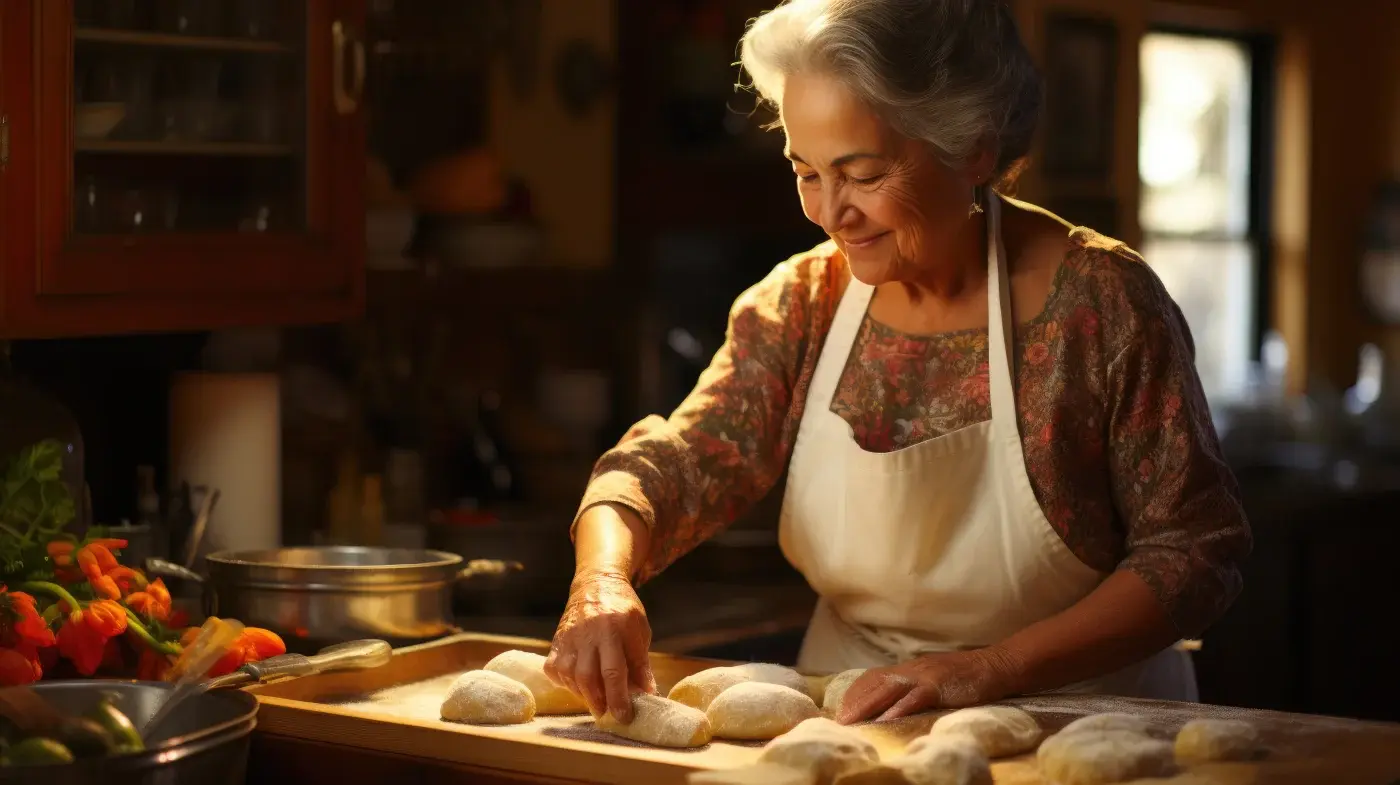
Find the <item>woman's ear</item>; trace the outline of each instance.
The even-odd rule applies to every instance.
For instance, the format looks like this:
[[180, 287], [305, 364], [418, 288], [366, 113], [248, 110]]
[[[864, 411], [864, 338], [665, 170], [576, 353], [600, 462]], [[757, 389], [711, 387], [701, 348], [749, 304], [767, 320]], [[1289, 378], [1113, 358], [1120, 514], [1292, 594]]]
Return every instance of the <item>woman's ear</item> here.
[[972, 156], [964, 167], [964, 175], [967, 179], [969, 188], [988, 184], [993, 175], [998, 154], [997, 146], [992, 138], [986, 136], [976, 145]]

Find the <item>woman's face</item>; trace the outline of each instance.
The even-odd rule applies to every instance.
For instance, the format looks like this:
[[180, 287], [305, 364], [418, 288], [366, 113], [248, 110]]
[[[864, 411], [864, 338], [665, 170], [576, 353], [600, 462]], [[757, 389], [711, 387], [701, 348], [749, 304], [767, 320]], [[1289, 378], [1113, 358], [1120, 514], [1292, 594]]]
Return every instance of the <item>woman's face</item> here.
[[781, 102], [781, 115], [787, 139], [786, 156], [792, 161], [804, 214], [833, 238], [850, 263], [854, 277], [872, 286], [895, 281], [912, 282], [941, 262], [959, 232], [967, 230], [975, 180], [944, 165], [925, 144], [896, 133], [836, 80], [817, 75], [793, 74], [786, 79]]

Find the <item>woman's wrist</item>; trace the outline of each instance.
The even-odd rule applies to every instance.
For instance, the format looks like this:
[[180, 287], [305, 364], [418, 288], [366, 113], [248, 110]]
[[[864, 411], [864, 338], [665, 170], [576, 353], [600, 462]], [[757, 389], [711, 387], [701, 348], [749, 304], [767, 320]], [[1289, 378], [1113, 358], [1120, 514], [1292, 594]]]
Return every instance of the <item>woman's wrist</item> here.
[[616, 576], [629, 582], [645, 554], [648, 534], [645, 526], [635, 512], [621, 505], [610, 503], [600, 503], [587, 508], [579, 517], [575, 532], [576, 561], [575, 580], [588, 576]]
[[1024, 694], [1026, 678], [1029, 668], [1025, 655], [1003, 642], [975, 650], [990, 679], [997, 687], [996, 691], [1000, 693], [996, 699]]

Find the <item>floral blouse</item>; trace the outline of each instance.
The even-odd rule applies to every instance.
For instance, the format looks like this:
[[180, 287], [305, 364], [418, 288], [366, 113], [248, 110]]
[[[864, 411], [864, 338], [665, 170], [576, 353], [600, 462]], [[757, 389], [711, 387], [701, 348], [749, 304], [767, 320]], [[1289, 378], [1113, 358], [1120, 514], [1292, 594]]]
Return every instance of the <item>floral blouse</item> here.
[[[1075, 555], [1098, 571], [1131, 570], [1150, 586], [1183, 637], [1196, 636], [1223, 614], [1241, 589], [1240, 565], [1253, 544], [1234, 477], [1224, 461], [1194, 366], [1194, 347], [1185, 320], [1157, 277], [1138, 255], [1118, 242], [1081, 228], [1075, 229], [1041, 314], [1014, 330], [1017, 413], [1029, 479], [1045, 516]], [[635, 511], [651, 530], [650, 547], [638, 579], [649, 579], [700, 543], [721, 531], [766, 494], [785, 471], [820, 351], [848, 277], [843, 259], [832, 243], [826, 243], [781, 264], [733, 304], [727, 338], [691, 394], [668, 419], [652, 416], [634, 426], [597, 464], [579, 511], [600, 503], [618, 503]], [[987, 337], [985, 327], [929, 336], [902, 333], [866, 317], [831, 405], [866, 451], [891, 451], [990, 419]]]

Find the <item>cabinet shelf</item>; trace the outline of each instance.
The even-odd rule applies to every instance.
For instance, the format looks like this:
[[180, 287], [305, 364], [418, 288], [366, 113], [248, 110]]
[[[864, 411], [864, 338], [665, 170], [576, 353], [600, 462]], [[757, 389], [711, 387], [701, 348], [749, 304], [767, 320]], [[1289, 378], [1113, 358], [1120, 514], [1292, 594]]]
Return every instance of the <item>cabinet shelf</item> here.
[[294, 150], [288, 145], [230, 142], [182, 142], [160, 141], [134, 141], [95, 139], [77, 139], [74, 148], [77, 152], [140, 155], [264, 158], [292, 156]]
[[74, 41], [83, 42], [170, 49], [273, 54], [289, 54], [294, 51], [291, 47], [278, 42], [247, 39], [191, 36], [150, 32], [94, 28], [80, 28], [74, 31]]

